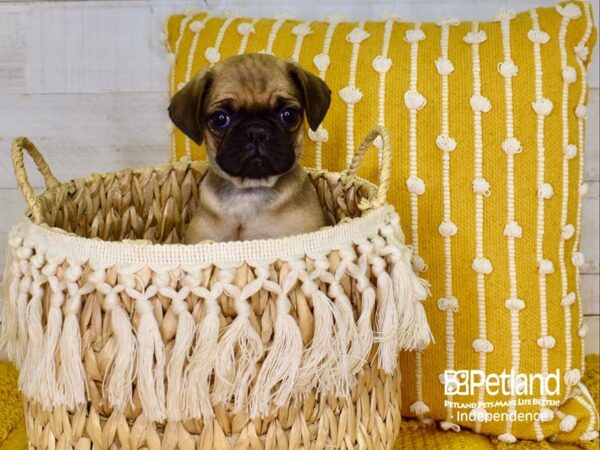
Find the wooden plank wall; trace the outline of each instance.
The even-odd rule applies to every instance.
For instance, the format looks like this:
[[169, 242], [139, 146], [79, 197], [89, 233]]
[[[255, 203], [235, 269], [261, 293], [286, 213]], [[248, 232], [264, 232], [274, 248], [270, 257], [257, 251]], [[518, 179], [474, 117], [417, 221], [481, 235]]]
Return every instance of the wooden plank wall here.
[[[243, 0], [170, 1], [166, 0], [74, 1], [0, 1], [0, 150], [0, 248], [4, 248], [8, 230], [24, 211], [22, 196], [16, 189], [9, 157], [10, 142], [16, 135], [27, 135], [43, 149], [60, 179], [70, 179], [91, 172], [102, 172], [157, 163], [166, 160], [168, 142], [165, 92], [168, 68], [163, 47], [159, 42], [163, 21], [168, 14], [191, 7], [220, 11], [231, 6], [249, 15], [271, 15], [278, 11], [289, 11], [292, 15], [303, 18], [322, 17], [332, 12], [342, 11], [350, 18], [378, 18], [382, 11], [396, 10], [408, 20], [435, 20], [447, 16], [469, 19], [490, 19], [502, 8], [520, 10], [540, 4], [553, 5], [555, 0], [468, 0], [452, 1], [430, 0], [303, 0], [261, 0], [250, 2]], [[599, 119], [598, 46], [596, 46], [593, 65], [590, 74], [591, 88], [586, 179], [590, 185], [590, 194], [584, 204], [583, 250], [587, 260], [582, 278], [585, 314], [590, 330], [587, 351], [597, 352], [600, 320], [599, 184], [600, 177], [598, 123]], [[34, 184], [41, 188], [41, 180], [33, 175]], [[594, 0], [595, 16], [599, 16], [598, 2]], [[0, 270], [4, 260], [0, 255]]]

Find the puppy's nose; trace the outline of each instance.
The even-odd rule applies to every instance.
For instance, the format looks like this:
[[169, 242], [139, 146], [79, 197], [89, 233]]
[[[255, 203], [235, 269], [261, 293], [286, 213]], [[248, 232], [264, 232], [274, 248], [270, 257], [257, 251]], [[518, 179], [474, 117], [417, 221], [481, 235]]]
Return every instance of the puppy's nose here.
[[252, 125], [246, 129], [246, 137], [250, 143], [257, 145], [262, 144], [268, 141], [270, 137], [269, 131], [263, 127], [258, 125]]

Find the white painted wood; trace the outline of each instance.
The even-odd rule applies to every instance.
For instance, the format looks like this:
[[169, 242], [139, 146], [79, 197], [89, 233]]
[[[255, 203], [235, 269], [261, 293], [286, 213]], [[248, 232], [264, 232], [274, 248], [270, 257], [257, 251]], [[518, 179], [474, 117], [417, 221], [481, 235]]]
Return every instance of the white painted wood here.
[[25, 213], [26, 207], [21, 194], [17, 189], [0, 189], [0, 209], [1, 213], [0, 226], [0, 279], [4, 273], [5, 253], [8, 232], [14, 223]]
[[[16, 93], [127, 92], [148, 92], [163, 91], [166, 85], [167, 69], [163, 48], [158, 39], [165, 19], [170, 13], [182, 11], [191, 5], [218, 13], [227, 8], [235, 8], [245, 15], [272, 16], [275, 12], [288, 11], [295, 16], [303, 18], [321, 18], [333, 12], [343, 11], [349, 18], [379, 18], [382, 11], [397, 10], [408, 20], [436, 20], [445, 16], [485, 20], [491, 19], [502, 8], [521, 10], [540, 4], [553, 5], [556, 0], [489, 0], [485, 1], [389, 0], [358, 1], [332, 0], [327, 2], [286, 0], [261, 0], [255, 3], [244, 0], [231, 0], [200, 2], [148, 0], [136, 1], [2, 2], [0, 8], [0, 93]], [[591, 86], [598, 87], [598, 46], [596, 46], [594, 64], [590, 71]]]
[[600, 230], [599, 222], [600, 208], [600, 199], [598, 196], [598, 182], [594, 182], [589, 185], [595, 187], [590, 194], [594, 191], [595, 196], [589, 196], [584, 199], [583, 206], [582, 237], [582, 251], [585, 257], [586, 261], [582, 269], [582, 273], [600, 273], [600, 244], [599, 240]]
[[158, 38], [161, 28], [156, 29], [151, 18], [153, 11], [147, 2], [93, 2], [43, 2], [9, 3], [0, 5], [0, 62], [0, 79], [6, 79], [9, 83], [0, 83], [0, 93], [20, 93], [115, 92], [147, 92], [162, 91], [166, 85], [168, 69], [165, 58], [165, 52]]
[[600, 134], [598, 129], [598, 125], [600, 121], [600, 112], [599, 89], [591, 89], [588, 104], [588, 116], [586, 134], [586, 143], [585, 178], [589, 181], [591, 180], [596, 181], [600, 180], [600, 157], [599, 153], [600, 145]]
[[[0, 189], [0, 205], [2, 205], [2, 215], [11, 218], [8, 220], [0, 220], [0, 236], [6, 235], [14, 223], [24, 214], [26, 207], [22, 196], [17, 189]], [[3, 244], [0, 248], [4, 250], [5, 246]]]
[[[9, 150], [13, 138], [19, 135], [25, 135], [33, 141], [47, 158], [52, 170], [59, 179], [66, 180], [93, 172], [102, 172], [118, 170], [127, 167], [136, 167], [163, 162], [168, 159], [167, 100], [161, 93], [97, 93], [93, 94], [12, 95], [0, 95], [0, 150], [0, 188], [14, 188], [15, 184]], [[43, 181], [29, 165], [32, 183], [36, 187], [43, 187]], [[3, 213], [0, 222], [9, 220]]]
[[581, 293], [583, 300], [583, 310], [585, 315], [600, 315], [600, 274], [581, 274]]
[[584, 317], [584, 322], [588, 327], [588, 333], [586, 336], [585, 344], [585, 348], [586, 354], [600, 353], [600, 316], [596, 315], [597, 316], [588, 316]]

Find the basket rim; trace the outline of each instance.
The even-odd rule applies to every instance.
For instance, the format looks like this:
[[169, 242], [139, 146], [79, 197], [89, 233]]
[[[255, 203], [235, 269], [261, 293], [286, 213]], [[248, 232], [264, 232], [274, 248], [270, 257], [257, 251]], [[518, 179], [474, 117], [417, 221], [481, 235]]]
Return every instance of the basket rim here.
[[58, 228], [35, 224], [26, 216], [10, 230], [13, 236], [22, 238], [25, 245], [38, 248], [64, 256], [67, 260], [90, 261], [96, 266], [105, 268], [117, 264], [140, 264], [154, 266], [197, 266], [206, 267], [214, 265], [220, 268], [229, 268], [238, 267], [242, 261], [254, 267], [280, 260], [291, 260], [303, 258], [307, 255], [320, 255], [344, 248], [372, 237], [378, 233], [379, 225], [395, 214], [394, 208], [389, 204], [374, 210], [365, 216], [352, 219], [347, 222], [328, 227], [312, 232], [271, 239], [190, 244], [163, 244], [128, 240], [122, 241], [105, 241], [100, 239], [81, 237]]
[[[378, 233], [379, 224], [396, 214], [395, 209], [389, 203], [379, 207], [374, 207], [361, 217], [357, 217], [311, 232], [277, 238], [222, 242], [205, 242], [194, 244], [178, 243], [174, 244], [154, 243], [143, 240], [108, 241], [97, 238], [86, 238], [46, 224], [35, 224], [27, 215], [11, 229], [11, 236], [23, 238], [26, 246], [34, 246], [63, 255], [68, 259], [93, 262], [97, 266], [107, 267], [117, 264], [137, 264], [165, 266], [206, 266], [215, 265], [221, 268], [238, 267], [242, 261], [254, 266], [268, 264], [277, 260], [290, 260], [312, 255], [325, 254], [364, 240]], [[180, 161], [164, 164], [152, 165], [134, 169], [121, 169], [140, 173], [145, 170], [177, 165], [196, 166], [207, 166], [206, 161]], [[46, 191], [42, 195], [54, 189], [63, 189], [79, 180], [89, 180], [96, 176], [106, 176], [120, 171], [102, 173], [94, 173], [78, 178]], [[325, 175], [330, 174], [344, 176], [343, 172], [335, 172], [322, 169], [305, 168], [308, 172]], [[352, 177], [356, 181], [373, 186], [370, 182], [358, 177]]]

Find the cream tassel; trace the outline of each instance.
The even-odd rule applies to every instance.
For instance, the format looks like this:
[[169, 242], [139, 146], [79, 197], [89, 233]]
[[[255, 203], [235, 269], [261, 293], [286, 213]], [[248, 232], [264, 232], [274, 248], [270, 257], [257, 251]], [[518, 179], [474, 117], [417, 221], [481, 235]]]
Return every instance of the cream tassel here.
[[250, 414], [251, 418], [265, 417], [271, 413], [270, 404], [272, 400], [276, 407], [282, 407], [288, 403], [294, 390], [301, 363], [304, 346], [300, 329], [295, 319], [290, 315], [291, 305], [288, 294], [297, 282], [298, 272], [293, 271], [288, 274], [282, 289], [275, 283], [265, 280], [264, 283], [269, 291], [273, 292], [280, 291], [276, 302], [277, 316], [275, 324], [273, 342], [263, 363], [257, 379], [253, 393]]
[[178, 318], [178, 322], [175, 337], [175, 343], [171, 351], [171, 355], [167, 367], [167, 381], [168, 385], [167, 398], [167, 413], [170, 421], [180, 421], [184, 419], [185, 413], [184, 366], [189, 352], [191, 348], [194, 335], [195, 323], [186, 303], [186, 299], [190, 293], [190, 289], [185, 286], [178, 292], [171, 288], [166, 287], [159, 290], [160, 294], [172, 299], [172, 307]]
[[381, 228], [380, 232], [385, 237], [385, 243], [381, 237], [376, 238], [380, 253], [391, 258], [392, 266], [392, 277], [396, 302], [399, 314], [399, 332], [398, 336], [400, 349], [409, 350], [423, 350], [434, 340], [429, 326], [424, 308], [421, 302], [429, 296], [428, 284], [414, 273], [411, 262], [412, 250], [404, 245], [399, 232], [399, 218], [395, 215], [389, 224]]
[[[333, 344], [328, 353], [330, 370], [320, 372], [320, 384], [325, 392], [334, 392], [337, 397], [348, 397], [350, 388], [353, 383], [349, 353], [360, 348], [356, 346], [358, 338], [356, 331], [353, 314], [349, 301], [335, 275], [329, 272], [330, 262], [326, 256], [320, 255], [314, 261], [315, 269], [311, 276], [329, 284], [328, 296], [323, 294], [330, 306], [334, 320], [333, 333]], [[338, 265], [336, 271], [340, 279], [345, 269], [343, 262]], [[335, 301], [331, 301], [332, 297]]]
[[367, 362], [369, 356], [373, 345], [372, 316], [376, 301], [376, 296], [374, 288], [370, 284], [365, 275], [357, 279], [357, 289], [362, 295], [362, 310], [357, 323], [357, 327], [359, 338], [361, 345], [361, 358], [363, 362]]
[[14, 360], [18, 368], [21, 367], [26, 355], [27, 349], [27, 308], [29, 301], [29, 290], [32, 284], [31, 269], [29, 259], [32, 255], [32, 249], [28, 247], [21, 247], [17, 249], [17, 255], [19, 262], [20, 271], [23, 275], [18, 282], [18, 293], [16, 297], [15, 308], [16, 338], [15, 342], [16, 346], [14, 354]]
[[[422, 303], [422, 300], [428, 297], [429, 293], [426, 283], [415, 275], [409, 262], [400, 255], [400, 251], [398, 248], [391, 256], [393, 265], [392, 272], [394, 292], [399, 309], [400, 316], [399, 335], [399, 345], [401, 349], [408, 350], [422, 350], [428, 346], [433, 340], [432, 334], [427, 319], [425, 310]], [[409, 248], [405, 248], [406, 252], [410, 252]]]
[[344, 366], [340, 367], [340, 375], [343, 380], [343, 385], [351, 388], [355, 383], [357, 378], [353, 376], [361, 370], [365, 360], [362, 359], [362, 346], [356, 322], [354, 318], [354, 313], [350, 301], [339, 282], [335, 282], [329, 286], [328, 295], [335, 299], [335, 305], [338, 309], [340, 321], [338, 329], [343, 330], [338, 333], [344, 339], [339, 343], [341, 352], [345, 356], [342, 362]]
[[361, 345], [363, 362], [367, 362], [373, 346], [373, 313], [376, 302], [376, 294], [373, 286], [367, 276], [367, 255], [361, 255], [358, 260], [358, 264], [348, 264], [348, 273], [356, 280], [356, 288], [361, 295], [361, 310], [360, 315], [357, 321], [357, 328]]
[[136, 357], [136, 343], [128, 313], [123, 309], [119, 295], [126, 288], [121, 285], [114, 287], [102, 282], [105, 276], [105, 270], [97, 270], [90, 275], [88, 282], [100, 281], [96, 286], [97, 290], [105, 296], [101, 307], [109, 314], [115, 343], [115, 353], [112, 361], [105, 374], [105, 379], [108, 383], [106, 389], [108, 396], [108, 402], [111, 407], [120, 412], [124, 412], [132, 401], [132, 385], [134, 377], [134, 364]]
[[29, 397], [34, 397], [37, 389], [36, 384], [36, 379], [32, 375], [38, 366], [43, 354], [43, 336], [44, 332], [41, 320], [42, 312], [42, 298], [44, 294], [44, 290], [41, 285], [43, 282], [38, 274], [37, 279], [34, 275], [34, 282], [30, 289], [31, 299], [27, 308], [28, 349], [19, 374], [19, 385], [22, 392]]
[[50, 300], [43, 353], [35, 374], [36, 385], [38, 394], [35, 398], [40, 402], [45, 409], [50, 409], [64, 403], [64, 400], [58, 384], [58, 379], [56, 371], [56, 364], [55, 357], [61, 332], [63, 317], [61, 309], [65, 299], [64, 291], [65, 287], [63, 282], [59, 282], [56, 276], [50, 276], [48, 279], [52, 292]]
[[[238, 315], [228, 327], [220, 338], [217, 351], [218, 356], [215, 366], [215, 386], [213, 397], [215, 403], [228, 405], [233, 401], [233, 412], [243, 411], [247, 405], [250, 385], [256, 374], [256, 367], [264, 351], [261, 338], [250, 322], [251, 307], [247, 300], [261, 288], [263, 279], [255, 279], [244, 287], [241, 292], [236, 286], [228, 283], [231, 274], [226, 274], [228, 280], [223, 280], [226, 293], [235, 299], [235, 308]], [[225, 273], [222, 269], [221, 274]]]
[[212, 293], [201, 287], [192, 289], [193, 294], [205, 299], [205, 316], [196, 328], [195, 335], [195, 344], [184, 375], [186, 381], [185, 392], [185, 412], [186, 418], [195, 419], [201, 417], [206, 421], [214, 417], [214, 410], [211, 402], [210, 391], [211, 379], [217, 356], [217, 351], [220, 327], [220, 307], [217, 299], [222, 293], [222, 287], [218, 284]]
[[361, 295], [361, 305], [357, 321], [354, 320], [354, 313], [350, 299], [341, 291], [343, 302], [338, 303], [337, 293], [330, 288], [330, 293], [335, 296], [341, 312], [345, 310], [352, 328], [350, 332], [352, 346], [349, 354], [351, 361], [351, 374], [356, 375], [368, 360], [373, 344], [372, 313], [374, 309], [376, 298], [375, 292], [366, 276], [367, 266], [367, 257], [363, 254], [356, 264], [357, 254], [352, 246], [340, 250], [341, 262], [336, 269], [335, 277], [337, 281], [336, 285], [341, 288], [340, 282], [346, 273], [356, 280], [356, 289]]
[[338, 384], [334, 380], [334, 371], [336, 367], [336, 339], [334, 331], [336, 316], [335, 310], [331, 301], [319, 288], [315, 282], [308, 278], [303, 280], [302, 289], [304, 295], [311, 298], [312, 302], [315, 326], [313, 338], [310, 345], [304, 352], [298, 377], [297, 390], [303, 394], [315, 388], [322, 394]]
[[81, 266], [72, 266], [65, 270], [64, 277], [68, 284], [69, 299], [65, 305], [65, 318], [59, 347], [61, 362], [59, 369], [59, 382], [63, 392], [65, 405], [70, 409], [86, 402], [86, 376], [82, 361], [81, 334], [79, 324], [79, 315], [81, 307], [81, 296], [90, 293], [93, 289], [90, 285], [79, 288], [77, 282], [82, 272]]
[[17, 303], [20, 279], [22, 274], [17, 253], [17, 249], [22, 242], [22, 239], [12, 235], [9, 239], [9, 244], [2, 286], [2, 294], [3, 298], [2, 311], [2, 317], [0, 329], [0, 351], [5, 352], [10, 360], [16, 361], [16, 349], [18, 328], [16, 319], [17, 309]]
[[378, 350], [379, 364], [381, 369], [388, 374], [392, 374], [396, 367], [399, 348], [398, 343], [398, 329], [399, 325], [398, 310], [395, 303], [393, 285], [392, 279], [386, 271], [385, 261], [380, 256], [374, 256], [371, 262], [372, 270], [377, 279], [377, 294], [378, 304], [376, 316], [377, 330], [377, 335], [375, 340], [379, 345]]
[[148, 420], [162, 422], [166, 419], [164, 380], [165, 358], [164, 346], [162, 341], [158, 324], [154, 316], [152, 303], [149, 299], [157, 294], [158, 288], [151, 284], [145, 291], [141, 292], [127, 286], [126, 291], [129, 296], [135, 299], [135, 307], [139, 315], [139, 321], [137, 329], [137, 383], [139, 390], [139, 395], [143, 410], [143, 414]]
[[32, 281], [29, 291], [30, 299], [26, 311], [26, 326], [28, 337], [27, 352], [20, 368], [19, 383], [20, 389], [25, 393], [31, 397], [35, 392], [35, 388], [32, 384], [32, 376], [39, 363], [43, 350], [43, 327], [41, 322], [42, 312], [42, 307], [41, 303], [44, 292], [42, 286], [45, 281], [45, 277], [40, 273], [40, 269], [44, 265], [45, 259], [43, 254], [38, 253], [32, 256], [30, 260], [30, 265]]
[[349, 346], [349, 339], [346, 333], [346, 326], [344, 325], [347, 319], [343, 317], [337, 305], [324, 293], [320, 291], [315, 295], [323, 301], [327, 302], [327, 307], [330, 308], [333, 319], [332, 338], [332, 345], [327, 352], [325, 364], [317, 370], [317, 375], [319, 382], [319, 390], [322, 392], [333, 393], [338, 397], [349, 397], [350, 393], [351, 378], [349, 372], [348, 350]]
[[318, 386], [319, 382], [317, 374], [318, 368], [322, 366], [326, 358], [328, 349], [333, 348], [332, 336], [331, 332], [333, 328], [333, 317], [328, 306], [329, 300], [328, 298], [323, 299], [318, 293], [319, 289], [316, 283], [308, 278], [305, 278], [302, 284], [302, 292], [307, 298], [311, 298], [314, 321], [314, 331], [312, 340], [308, 348], [304, 350], [297, 382], [297, 386], [296, 390], [301, 393], [307, 393]]

